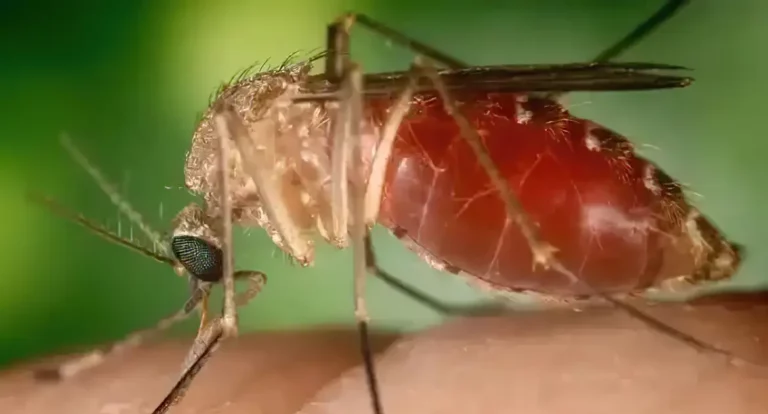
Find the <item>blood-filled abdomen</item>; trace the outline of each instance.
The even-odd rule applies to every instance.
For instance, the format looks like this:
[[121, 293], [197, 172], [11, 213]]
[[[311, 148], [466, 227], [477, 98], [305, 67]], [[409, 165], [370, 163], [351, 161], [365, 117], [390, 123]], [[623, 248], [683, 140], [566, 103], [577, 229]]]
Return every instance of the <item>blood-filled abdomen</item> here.
[[[635, 292], [671, 279], [692, 283], [730, 277], [739, 264], [739, 250], [721, 236], [717, 229], [686, 202], [681, 186], [648, 161], [636, 155], [630, 142], [616, 133], [590, 121], [573, 117], [553, 100], [506, 93], [457, 94], [460, 110], [477, 130], [489, 154], [545, 241], [559, 249], [556, 258], [591, 286], [607, 292]], [[432, 257], [504, 290], [531, 290], [549, 294], [566, 296], [590, 294], [590, 288], [575, 284], [555, 271], [533, 268], [531, 250], [514, 221], [508, 221], [502, 200], [453, 120], [444, 110], [440, 98], [421, 94], [413, 99], [411, 111], [400, 127], [387, 172], [379, 221]], [[381, 99], [368, 102], [368, 110], [375, 122], [382, 123], [391, 100]]]

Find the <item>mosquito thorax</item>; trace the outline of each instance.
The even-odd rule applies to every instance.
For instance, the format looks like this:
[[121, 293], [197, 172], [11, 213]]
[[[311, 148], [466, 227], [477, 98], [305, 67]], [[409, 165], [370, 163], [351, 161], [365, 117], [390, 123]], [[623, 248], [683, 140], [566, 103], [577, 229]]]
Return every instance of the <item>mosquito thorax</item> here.
[[[220, 133], [215, 126], [215, 114], [228, 107], [247, 133], [231, 140], [228, 163], [229, 197], [232, 207], [232, 225], [244, 227], [261, 227], [277, 246], [301, 266], [310, 266], [314, 261], [315, 248], [314, 240], [317, 235], [337, 248], [346, 248], [348, 213], [337, 213], [334, 219], [332, 184], [333, 180], [332, 146], [333, 122], [339, 107], [338, 103], [320, 101], [294, 102], [309, 91], [307, 84], [312, 62], [306, 61], [238, 78], [220, 89], [203, 115], [194, 133], [185, 164], [185, 184], [189, 190], [202, 196], [208, 216], [219, 216], [221, 208], [219, 163]], [[366, 148], [373, 148], [378, 135], [367, 123], [362, 132]]]

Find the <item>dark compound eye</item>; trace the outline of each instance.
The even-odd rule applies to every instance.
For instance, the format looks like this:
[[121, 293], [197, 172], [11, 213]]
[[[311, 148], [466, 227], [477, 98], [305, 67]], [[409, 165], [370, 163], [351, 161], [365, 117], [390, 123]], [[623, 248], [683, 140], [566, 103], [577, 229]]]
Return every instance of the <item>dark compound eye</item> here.
[[210, 282], [218, 282], [222, 277], [223, 254], [221, 250], [200, 238], [192, 236], [184, 235], [175, 237], [171, 240], [171, 248], [176, 258], [191, 275], [203, 281]]

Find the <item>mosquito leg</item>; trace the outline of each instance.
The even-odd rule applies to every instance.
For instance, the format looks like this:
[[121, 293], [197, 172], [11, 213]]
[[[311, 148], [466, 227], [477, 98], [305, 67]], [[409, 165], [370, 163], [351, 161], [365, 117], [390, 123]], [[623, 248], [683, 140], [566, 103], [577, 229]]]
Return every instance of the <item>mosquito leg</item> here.
[[326, 68], [325, 75], [330, 81], [337, 81], [341, 78], [344, 60], [348, 54], [348, 34], [353, 24], [358, 23], [363, 26], [387, 39], [392, 41], [414, 52], [446, 65], [451, 68], [457, 69], [471, 66], [466, 63], [423, 43], [409, 37], [363, 14], [349, 13], [342, 16], [328, 27]]
[[208, 308], [209, 299], [209, 295], [205, 295], [202, 299], [200, 307], [201, 311], [200, 312], [200, 320], [198, 328], [198, 335], [208, 323], [209, 307]]
[[[349, 31], [354, 19], [347, 15], [328, 27], [329, 54], [327, 60], [326, 72], [330, 79], [340, 81], [339, 97], [340, 105], [334, 127], [334, 152], [341, 152], [342, 158], [333, 158], [333, 171], [351, 169], [348, 190], [349, 195], [348, 206], [335, 197], [331, 201], [337, 205], [332, 208], [334, 212], [343, 210], [351, 212], [350, 236], [353, 254], [354, 301], [355, 317], [357, 321], [362, 356], [374, 414], [383, 414], [368, 330], [369, 317], [365, 301], [365, 281], [367, 274], [365, 238], [367, 233], [365, 200], [366, 194], [365, 173], [361, 141], [361, 124], [363, 120], [363, 78], [361, 69], [349, 59]], [[333, 183], [334, 186], [345, 186], [347, 179], [340, 183]]]
[[185, 361], [183, 370], [179, 379], [171, 390], [153, 412], [153, 414], [165, 414], [170, 408], [181, 400], [192, 381], [203, 367], [208, 361], [220, 344], [224, 336], [223, 325], [220, 318], [215, 318], [207, 326], [197, 337]]
[[365, 222], [369, 228], [375, 225], [378, 216], [387, 167], [400, 124], [410, 108], [411, 101], [419, 74], [414, 67], [409, 70], [408, 82], [397, 98], [383, 126], [380, 139], [372, 161], [365, 196]]
[[437, 297], [429, 294], [397, 278], [379, 267], [372, 241], [370, 234], [366, 234], [365, 244], [366, 250], [366, 265], [369, 272], [384, 282], [393, 289], [438, 313], [449, 316], [464, 316], [468, 317], [477, 316], [490, 316], [502, 314], [512, 310], [502, 304], [472, 305], [465, 306], [446, 303]]
[[[256, 271], [237, 271], [234, 275], [235, 279], [245, 279], [248, 284], [246, 291], [235, 295], [235, 302], [238, 307], [245, 305], [258, 295], [266, 283], [266, 274]], [[212, 337], [212, 330], [220, 329], [210, 327], [214, 323], [220, 325], [221, 329], [224, 329], [222, 318], [214, 318], [210, 323], [201, 324], [194, 342], [188, 353], [183, 364], [182, 375], [190, 366], [194, 365], [196, 360]]]
[[62, 145], [70, 155], [96, 182], [102, 190], [118, 208], [125, 215], [152, 241], [154, 247], [159, 249], [164, 256], [169, 256], [168, 249], [160, 234], [151, 228], [144, 220], [141, 214], [136, 210], [121, 196], [117, 190], [72, 142], [67, 135], [62, 135], [60, 139]]
[[[644, 39], [674, 16], [680, 10], [689, 3], [689, 0], [665, 0], [663, 6], [621, 39], [603, 51], [593, 58], [592, 62], [606, 62], [615, 58]], [[547, 98], [553, 100], [559, 99], [565, 93], [559, 92], [545, 94]]]
[[[209, 323], [202, 325], [183, 363], [181, 375], [174, 386], [154, 411], [153, 414], [163, 414], [172, 406], [181, 400], [192, 381], [203, 367], [224, 338], [224, 330], [222, 318], [215, 318]], [[257, 271], [237, 271], [234, 275], [235, 280], [246, 279], [249, 285], [246, 291], [236, 295], [235, 300], [237, 306], [244, 306], [260, 292], [266, 282], [266, 275]]]
[[452, 116], [459, 127], [461, 135], [469, 145], [477, 158], [479, 163], [488, 174], [492, 184], [499, 192], [501, 198], [505, 205], [508, 220], [514, 221], [520, 228], [523, 235], [529, 243], [533, 254], [534, 268], [540, 265], [545, 268], [549, 268], [554, 259], [555, 248], [541, 239], [534, 225], [526, 213], [519, 200], [511, 190], [485, 148], [477, 131], [460, 112], [455, 102], [434, 68], [421, 57], [416, 57], [416, 64], [423, 69], [426, 76], [431, 80], [443, 102], [446, 113]]
[[235, 302], [238, 307], [244, 306], [254, 298], [257, 296], [267, 282], [267, 278], [264, 273], [257, 271], [238, 271], [233, 275], [236, 280], [244, 279], [248, 282], [248, 287], [245, 292], [238, 293], [235, 297]]
[[[381, 136], [372, 161], [365, 194], [365, 222], [369, 229], [377, 222], [386, 170], [399, 126], [410, 107], [411, 101], [419, 75], [418, 69], [414, 65], [408, 72], [408, 82], [396, 99], [382, 128]], [[366, 233], [365, 239], [366, 259], [366, 266], [369, 272], [384, 282], [392, 288], [441, 314], [456, 316], [487, 315], [501, 313], [507, 308], [502, 306], [459, 306], [447, 304], [393, 276], [378, 266], [370, 234]]]
[[605, 62], [613, 59], [644, 39], [660, 26], [665, 23], [677, 13], [684, 6], [689, 4], [690, 0], [665, 0], [664, 5], [655, 13], [635, 28], [623, 38], [600, 53], [592, 60], [595, 62]]
[[[350, 90], [344, 83], [338, 92], [339, 106], [336, 119], [333, 125], [332, 152], [331, 159], [331, 211], [333, 226], [331, 231], [335, 234], [346, 234], [348, 230], [349, 194], [348, 181], [349, 159], [350, 153], [349, 149], [350, 143], [349, 131], [350, 119]], [[341, 66], [348, 58], [348, 38], [345, 31], [334, 31], [337, 25], [330, 25], [329, 30], [329, 36], [334, 36], [333, 52], [327, 57], [326, 62], [328, 66], [327, 70], [332, 71], [332, 79], [341, 78], [343, 70]]]
[[[267, 279], [265, 274], [258, 271], [244, 270], [242, 271], [236, 271], [234, 275], [235, 280], [245, 279], [248, 286], [245, 292], [240, 292], [235, 295], [235, 304], [239, 307], [244, 306], [258, 294], [266, 283]], [[201, 313], [201, 317], [198, 329], [198, 336], [209, 323], [208, 316], [208, 303], [209, 295], [204, 295], [200, 305]], [[209, 290], [210, 284], [206, 283], [203, 286]], [[195, 286], [199, 286], [199, 283], [195, 283]]]
[[223, 317], [222, 321], [225, 337], [236, 337], [238, 332], [237, 306], [235, 300], [235, 287], [233, 265], [232, 236], [232, 209], [231, 205], [229, 173], [230, 143], [232, 139], [226, 121], [222, 114], [215, 114], [214, 121], [218, 134], [220, 147], [218, 156], [219, 168], [219, 181], [220, 209], [221, 213], [220, 220], [220, 233], [223, 257], [222, 274], [222, 280], [224, 292]]
[[336, 19], [336, 21], [328, 25], [326, 38], [327, 50], [325, 61], [325, 77], [330, 81], [337, 84], [341, 81], [345, 67], [345, 63], [349, 61], [349, 31], [355, 19], [345, 15]]
[[368, 332], [368, 325], [369, 317], [365, 301], [365, 280], [367, 275], [365, 237], [368, 231], [365, 221], [365, 171], [361, 146], [360, 125], [362, 121], [362, 73], [357, 65], [350, 65], [345, 81], [349, 86], [348, 106], [349, 114], [346, 118], [346, 137], [351, 145], [351, 164], [353, 171], [350, 178], [350, 210], [352, 215], [351, 238], [353, 253], [353, 264], [355, 307], [355, 317], [358, 322], [361, 344], [361, 351], [364, 358], [373, 411], [376, 414], [383, 414]]
[[85, 370], [95, 367], [111, 357], [137, 347], [155, 335], [186, 319], [204, 298], [209, 295], [210, 291], [207, 287], [196, 290], [181, 309], [172, 315], [161, 320], [155, 327], [133, 333], [123, 340], [114, 343], [101, 350], [95, 350], [62, 364], [55, 368], [41, 370], [35, 373], [36, 377], [42, 380], [64, 380], [74, 376]]

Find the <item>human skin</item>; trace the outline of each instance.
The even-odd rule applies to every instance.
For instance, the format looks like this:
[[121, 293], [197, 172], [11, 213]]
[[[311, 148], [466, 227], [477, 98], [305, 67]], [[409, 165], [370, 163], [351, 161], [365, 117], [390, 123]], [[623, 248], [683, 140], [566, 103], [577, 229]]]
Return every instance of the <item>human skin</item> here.
[[[689, 334], [729, 350], [750, 363], [730, 364], [721, 357], [697, 351], [612, 308], [596, 307], [576, 311], [566, 309], [484, 318], [458, 319], [424, 332], [406, 336], [378, 335], [374, 340], [378, 351], [377, 368], [386, 412], [396, 414], [465, 413], [617, 413], [768, 413], [768, 367], [768, 338], [768, 292], [706, 297], [689, 304], [641, 305], [645, 311]], [[353, 331], [329, 329], [309, 332], [253, 333], [225, 343], [199, 375], [183, 401], [171, 411], [178, 414], [294, 413], [301, 409], [302, 414], [370, 412], [370, 402], [359, 362], [357, 338]], [[5, 414], [78, 413], [120, 414], [149, 413], [173, 383], [189, 342], [169, 339], [144, 346], [59, 384], [33, 382], [30, 368], [50, 363], [52, 359], [18, 365], [0, 374], [0, 406]]]

